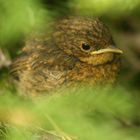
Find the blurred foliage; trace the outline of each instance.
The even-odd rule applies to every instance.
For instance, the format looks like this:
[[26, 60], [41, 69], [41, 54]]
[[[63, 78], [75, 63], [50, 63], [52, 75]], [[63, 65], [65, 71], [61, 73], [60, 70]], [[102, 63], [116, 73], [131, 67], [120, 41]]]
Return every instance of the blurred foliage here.
[[77, 0], [73, 0], [72, 2], [71, 0], [71, 5], [73, 8], [74, 6], [76, 10], [77, 8], [77, 13], [79, 10], [81, 14], [81, 11], [83, 15], [83, 13], [88, 15], [90, 14], [98, 16], [98, 17], [103, 15], [112, 16], [114, 19], [117, 16], [128, 15], [132, 12], [139, 9], [140, 3], [140, 1], [138, 0], [125, 0], [127, 1], [121, 0], [82, 0], [84, 1]]
[[49, 17], [47, 9], [44, 9], [40, 2], [37, 0], [10, 0], [6, 1], [4, 0], [0, 0], [0, 47], [2, 47], [4, 49], [9, 49], [10, 51], [10, 52], [14, 49], [16, 52], [16, 48], [20, 46], [23, 42], [24, 35], [25, 36], [26, 36], [34, 29], [40, 26], [42, 26], [44, 21], [46, 22], [50, 20], [50, 15]]
[[138, 0], [80, 0], [22, 0], [0, 0], [0, 48], [6, 52], [6, 56], [15, 57], [20, 49], [24, 44], [24, 40], [30, 33], [38, 28], [42, 28], [55, 18], [56, 19], [61, 17], [70, 15], [83, 16], [96, 16], [102, 19], [110, 28], [116, 43], [124, 52], [122, 64], [122, 68], [117, 87], [95, 88], [90, 87], [79, 88], [76, 93], [72, 91], [64, 89], [59, 91], [54, 96], [50, 96], [34, 99], [24, 99], [17, 96], [17, 92], [12, 84], [7, 67], [0, 68], [0, 96], [1, 94], [0, 103], [0, 139], [12, 140], [35, 140], [42, 139], [39, 137], [47, 137], [51, 130], [54, 130], [58, 133], [62, 133], [60, 129], [66, 133], [75, 137], [81, 140], [89, 140], [93, 139], [100, 140], [117, 140], [121, 139], [126, 140], [139, 140], [140, 122], [139, 100], [140, 94], [139, 95], [140, 71], [140, 44], [139, 40], [140, 36], [140, 1]]
[[7, 123], [7, 130], [5, 136], [8, 139], [18, 140], [19, 138], [24, 140], [31, 139], [36, 139], [39, 137], [47, 137], [48, 133], [54, 130], [56, 134], [63, 135], [62, 131], [78, 139], [83, 140], [87, 139], [88, 140], [95, 139], [100, 140], [104, 139], [105, 140], [117, 140], [121, 139], [128, 140], [139, 140], [139, 133], [137, 133], [140, 129], [138, 121], [140, 121], [139, 118], [140, 112], [138, 111], [139, 103], [135, 101], [133, 96], [126, 90], [118, 86], [116, 89], [110, 87], [102, 88], [102, 93], [100, 88], [92, 88], [86, 87], [78, 89], [76, 93], [65, 89], [63, 94], [61, 90], [57, 92], [57, 95], [40, 98], [32, 100], [24, 100], [21, 98], [14, 96], [11, 92], [7, 92], [1, 96], [0, 109], [1, 111], [0, 120]]

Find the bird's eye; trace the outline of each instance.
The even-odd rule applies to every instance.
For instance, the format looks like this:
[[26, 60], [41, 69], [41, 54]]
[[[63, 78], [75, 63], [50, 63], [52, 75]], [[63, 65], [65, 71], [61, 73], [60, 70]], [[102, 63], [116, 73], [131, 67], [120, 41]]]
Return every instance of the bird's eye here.
[[91, 50], [90, 49], [90, 45], [86, 44], [88, 43], [83, 43], [82, 46], [82, 50], [87, 51]]

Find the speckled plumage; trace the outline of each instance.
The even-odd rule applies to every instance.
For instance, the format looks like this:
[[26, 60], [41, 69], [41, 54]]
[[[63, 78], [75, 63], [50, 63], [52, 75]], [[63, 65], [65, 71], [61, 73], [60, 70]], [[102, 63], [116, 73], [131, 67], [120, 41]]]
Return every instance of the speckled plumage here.
[[[88, 18], [71, 17], [69, 18], [61, 19], [53, 24], [53, 30], [49, 34], [45, 30], [36, 35], [34, 33], [26, 42], [26, 44], [22, 51], [21, 55], [16, 58], [13, 62], [10, 69], [11, 73], [17, 81], [19, 87], [24, 93], [29, 94], [37, 94], [46, 91], [51, 91], [63, 85], [69, 85], [78, 82], [78, 83], [83, 82], [92, 86], [94, 85], [101, 84], [113, 83], [114, 82], [119, 71], [120, 65], [120, 53], [114, 51], [110, 52], [105, 52], [99, 53], [99, 50], [105, 49], [111, 46], [113, 50], [118, 50], [116, 48], [109, 30], [100, 20], [96, 19]], [[83, 49], [83, 44], [89, 44], [90, 48]]]

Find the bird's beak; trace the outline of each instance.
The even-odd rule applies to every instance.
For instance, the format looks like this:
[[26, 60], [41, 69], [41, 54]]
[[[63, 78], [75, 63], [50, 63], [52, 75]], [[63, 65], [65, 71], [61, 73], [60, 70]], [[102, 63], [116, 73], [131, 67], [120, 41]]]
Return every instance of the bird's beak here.
[[106, 53], [114, 53], [123, 54], [123, 51], [118, 48], [117, 48], [114, 46], [110, 46], [104, 49], [101, 49], [96, 51], [92, 51], [91, 54], [92, 55]]

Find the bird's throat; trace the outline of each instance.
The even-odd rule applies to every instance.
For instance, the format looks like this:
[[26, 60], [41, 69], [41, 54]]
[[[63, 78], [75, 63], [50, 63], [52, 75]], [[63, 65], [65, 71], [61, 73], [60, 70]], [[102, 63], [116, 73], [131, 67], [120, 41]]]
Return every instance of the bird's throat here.
[[106, 54], [101, 54], [93, 55], [86, 57], [80, 57], [80, 59], [81, 61], [86, 63], [89, 64], [93, 65], [94, 66], [101, 65], [112, 62], [114, 60], [114, 56], [116, 56], [112, 53], [104, 53]]

